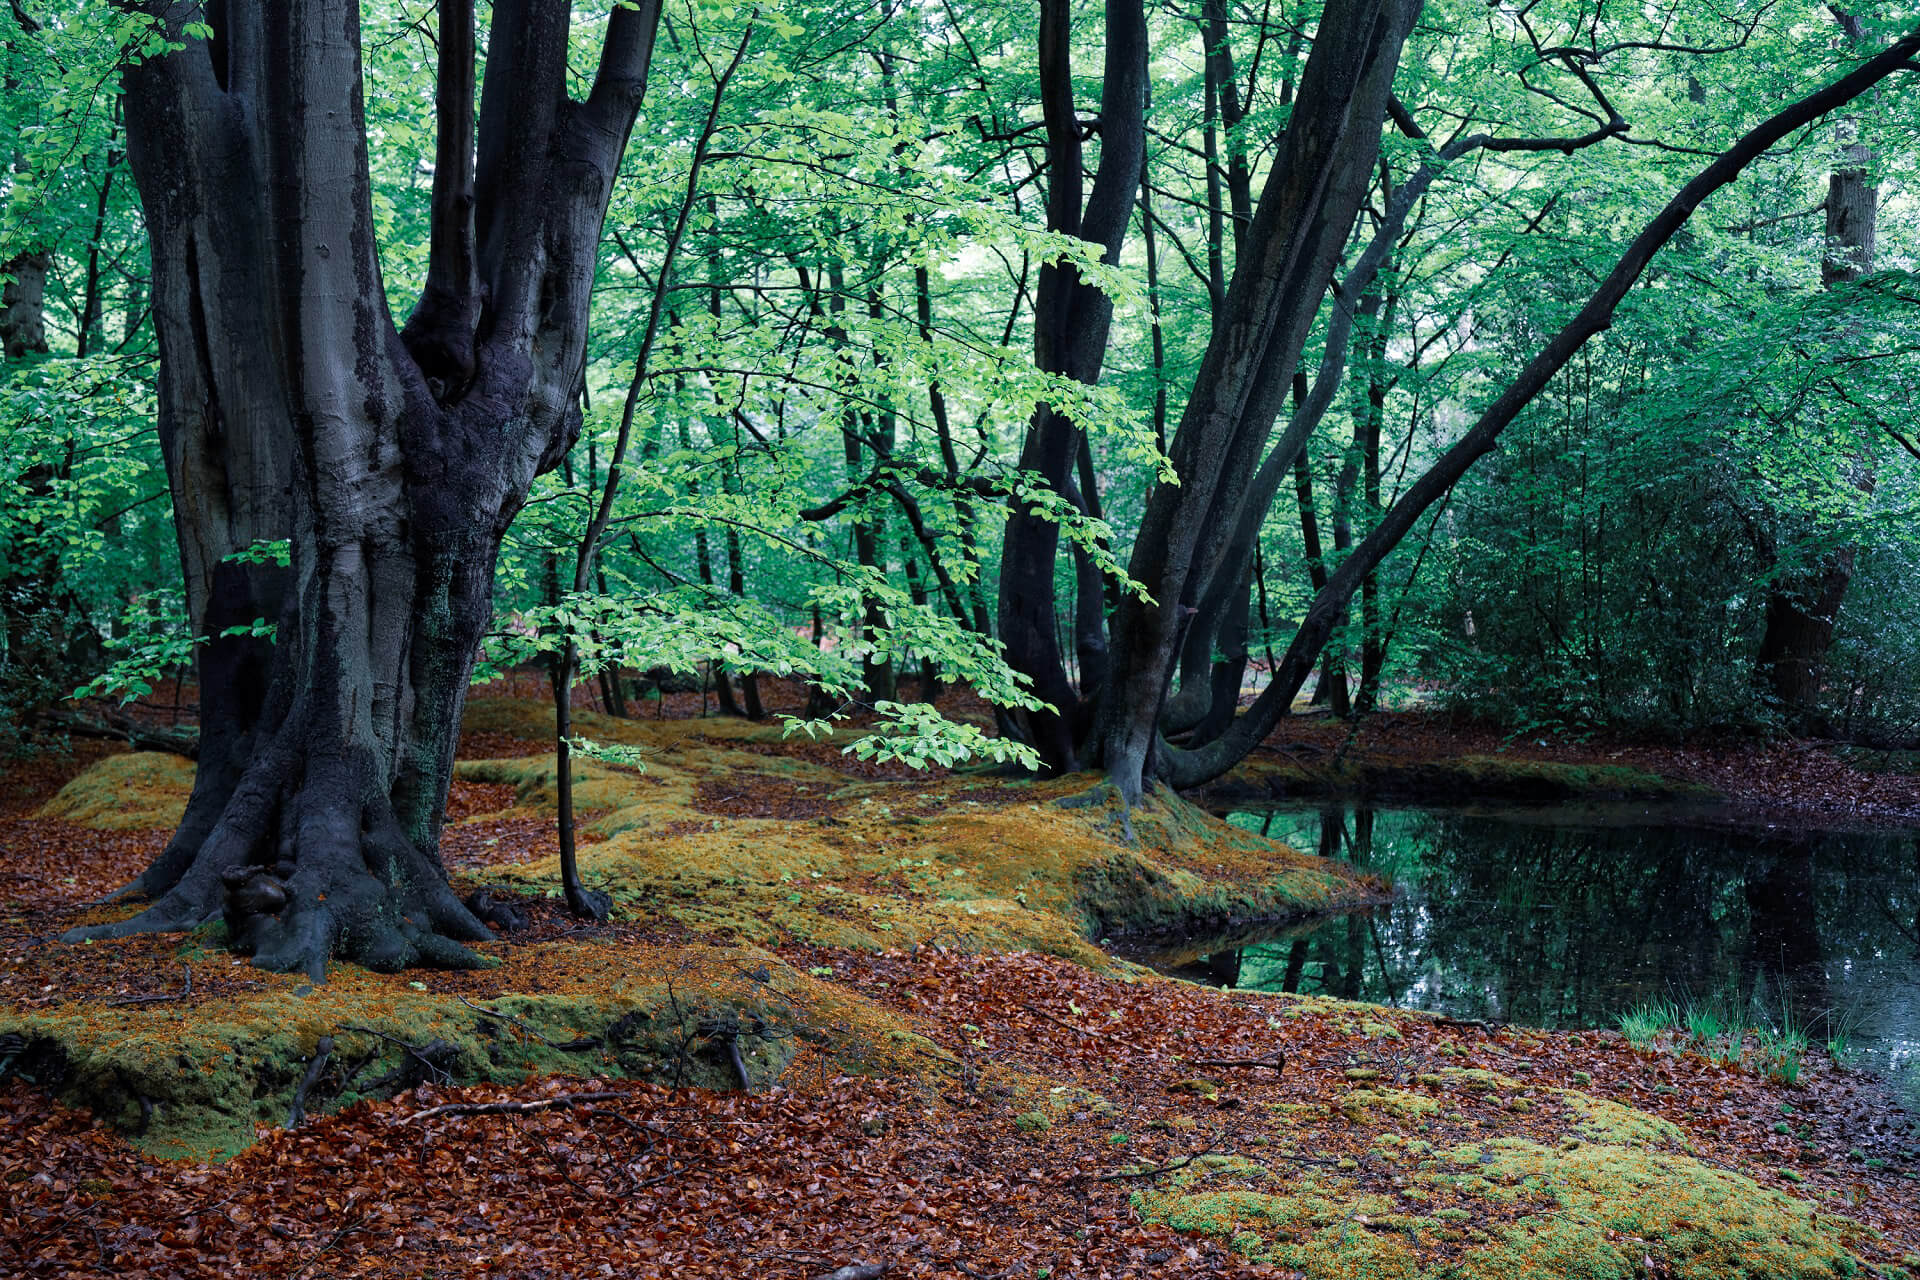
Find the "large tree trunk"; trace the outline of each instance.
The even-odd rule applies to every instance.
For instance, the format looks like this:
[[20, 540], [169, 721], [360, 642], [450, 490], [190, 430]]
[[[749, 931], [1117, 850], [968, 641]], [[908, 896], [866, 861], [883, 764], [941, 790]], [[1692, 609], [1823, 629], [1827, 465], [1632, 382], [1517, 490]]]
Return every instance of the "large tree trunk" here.
[[[1833, 728], [1819, 706], [1823, 675], [1839, 611], [1849, 586], [1856, 557], [1855, 547], [1832, 549], [1803, 572], [1784, 575], [1770, 588], [1756, 666], [1792, 732], [1825, 736]], [[1825, 212], [1826, 253], [1822, 261], [1822, 283], [1827, 288], [1854, 281], [1874, 269], [1878, 189], [1867, 178], [1872, 165], [1872, 151], [1855, 137], [1842, 142], [1840, 160], [1830, 174]], [[1867, 458], [1853, 459], [1853, 484], [1870, 495], [1876, 476]], [[1861, 39], [1859, 24], [1849, 15], [1837, 14], [1850, 39]], [[1842, 133], [1853, 133], [1856, 123], [1843, 120]]]
[[[1214, 573], [1228, 557], [1243, 501], [1261, 468], [1261, 455], [1371, 176], [1394, 71], [1419, 4], [1416, 0], [1328, 0], [1295, 108], [1255, 214], [1186, 409], [1169, 450], [1180, 483], [1157, 485], [1150, 495], [1129, 569], [1153, 599], [1125, 598], [1116, 617], [1112, 668], [1096, 731], [1098, 756], [1128, 800], [1137, 798], [1154, 765], [1162, 711], [1185, 634]], [[1243, 570], [1222, 579], [1236, 589], [1245, 581]]]
[[[473, 6], [443, 1], [433, 251], [427, 286], [403, 337], [388, 316], [373, 230], [360, 87], [359, 12], [352, 0], [293, 0], [280, 4], [154, 4], [171, 31], [212, 18], [215, 36], [127, 70], [128, 150], [149, 226], [161, 367], [160, 418], [193, 626], [215, 640], [200, 653], [203, 747], [194, 791], [176, 838], [130, 889], [154, 902], [130, 920], [70, 935], [96, 937], [196, 927], [225, 913], [233, 945], [264, 967], [323, 974], [330, 954], [380, 968], [473, 962], [462, 943], [488, 934], [453, 895], [436, 851], [467, 681], [491, 612], [493, 572], [501, 539], [538, 472], [557, 464], [577, 431], [587, 303], [601, 218], [642, 87], [657, 11], [617, 10], [589, 100], [567, 100], [568, 6], [531, 0], [497, 0], [478, 148], [473, 142]], [[288, 540], [291, 567], [232, 559], [257, 542]], [[272, 621], [277, 638], [220, 633]]]
[[[1106, 42], [1100, 110], [1102, 151], [1098, 173], [1083, 203], [1085, 171], [1080, 120], [1076, 119], [1070, 54], [1071, 7], [1067, 0], [1041, 0], [1038, 54], [1042, 103], [1048, 147], [1048, 228], [1101, 245], [1104, 261], [1117, 264], [1144, 164], [1148, 39], [1141, 0], [1106, 0]], [[1100, 684], [1107, 664], [1102, 582], [1083, 556], [1075, 562], [1079, 597], [1074, 638], [1083, 664], [1081, 689], [1069, 678], [1059, 642], [1055, 576], [1060, 534], [1056, 520], [1035, 513], [1031, 502], [1015, 499], [1004, 531], [999, 598], [999, 628], [1009, 666], [1032, 677], [1034, 692], [1051, 710], [1022, 714], [1024, 734], [1050, 767], [1066, 771], [1079, 767], [1077, 743], [1087, 723], [1079, 696]], [[1112, 317], [1112, 300], [1068, 263], [1042, 265], [1034, 312], [1036, 365], [1043, 371], [1091, 384], [1100, 378]], [[1043, 403], [1031, 418], [1019, 465], [1083, 512], [1097, 511], [1097, 497], [1074, 484], [1074, 471], [1085, 449], [1081, 430], [1066, 415]]]

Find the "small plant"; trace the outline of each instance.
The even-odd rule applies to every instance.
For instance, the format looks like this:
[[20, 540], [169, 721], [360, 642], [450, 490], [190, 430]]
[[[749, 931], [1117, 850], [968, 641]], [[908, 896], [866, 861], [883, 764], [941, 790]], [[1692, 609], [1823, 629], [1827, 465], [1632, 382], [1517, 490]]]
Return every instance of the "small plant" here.
[[1704, 1046], [1725, 1036], [1731, 1028], [1731, 1021], [1720, 1001], [1697, 1001], [1689, 1000], [1685, 1011], [1684, 1022], [1690, 1038], [1695, 1042]]
[[1856, 1047], [1854, 1042], [1860, 1019], [1856, 1010], [1830, 1011], [1823, 1015], [1825, 1034], [1822, 1046], [1831, 1061], [1838, 1065], [1845, 1066], [1852, 1056]]
[[1634, 1006], [1619, 1016], [1618, 1025], [1622, 1033], [1634, 1049], [1641, 1052], [1652, 1052], [1659, 1036], [1679, 1023], [1679, 1010], [1670, 1000], [1655, 1000]]
[[1763, 1026], [1755, 1030], [1756, 1050], [1756, 1068], [1770, 1079], [1789, 1086], [1796, 1084], [1810, 1044], [1805, 1029], [1795, 1022], [1790, 1009], [1783, 1007], [1778, 1028]]
[[1050, 1130], [1052, 1126], [1050, 1119], [1042, 1112], [1034, 1111], [1018, 1115], [1015, 1119], [1015, 1127], [1021, 1133], [1032, 1137], [1036, 1137]]

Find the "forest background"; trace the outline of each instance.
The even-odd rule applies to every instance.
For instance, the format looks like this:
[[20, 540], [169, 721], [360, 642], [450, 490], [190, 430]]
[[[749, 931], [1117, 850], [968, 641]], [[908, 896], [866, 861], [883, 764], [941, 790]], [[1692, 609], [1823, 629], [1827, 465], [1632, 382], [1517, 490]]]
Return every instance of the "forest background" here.
[[[721, 710], [763, 714], [759, 675], [815, 680], [810, 725], [858, 708], [882, 713], [861, 750], [917, 762], [985, 753], [1064, 766], [1102, 758], [1069, 704], [1098, 704], [1116, 619], [1163, 584], [1136, 542], [1154, 496], [1197, 483], [1176, 435], [1230, 297], [1324, 17], [1313, 5], [1065, 6], [1024, 7], [664, 5], [650, 78], [598, 247], [577, 441], [536, 481], [501, 550], [489, 663], [540, 661], [621, 714], [648, 695], [640, 671], [706, 672]], [[1328, 287], [1310, 298], [1282, 430], [1222, 464], [1255, 487], [1225, 566], [1179, 600], [1193, 614], [1161, 730], [1191, 749], [1223, 737], [1233, 707], [1277, 670], [1317, 599], [1332, 629], [1313, 686], [1339, 713], [1414, 701], [1461, 708], [1511, 729], [1787, 730], [1904, 745], [1920, 731], [1914, 520], [1914, 113], [1904, 71], [1769, 143], [1660, 250], [1598, 331], [1525, 402], [1494, 452], [1423, 499], [1342, 600], [1324, 587], [1545, 343], [1588, 304], [1626, 241], [1739, 136], [1899, 37], [1903, 15], [1746, 0], [1719, 6], [1425, 4], [1406, 37], [1377, 150]], [[98, 724], [68, 694], [140, 695], [211, 637], [188, 609], [159, 436], [148, 234], [129, 172], [120, 69], [213, 33], [86, 6], [13, 4], [6, 48], [8, 137], [0, 461], [16, 486], [0, 518], [1, 720], [16, 746]], [[381, 2], [363, 11], [366, 140], [384, 285], [397, 315], [427, 284], [434, 198], [435, 5]], [[965, 681], [1002, 707], [998, 741], [914, 704], [942, 680]], [[601, 17], [575, 17], [575, 77], [592, 68]], [[286, 544], [266, 538], [242, 556], [284, 561]], [[277, 619], [260, 616], [237, 630], [269, 638]]]

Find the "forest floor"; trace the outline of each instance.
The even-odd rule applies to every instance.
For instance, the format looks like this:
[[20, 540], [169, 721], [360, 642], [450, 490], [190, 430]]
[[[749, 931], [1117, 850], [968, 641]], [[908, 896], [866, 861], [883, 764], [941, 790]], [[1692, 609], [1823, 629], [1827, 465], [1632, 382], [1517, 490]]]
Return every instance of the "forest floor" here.
[[[585, 876], [617, 898], [611, 925], [583, 928], [556, 909], [551, 764], [535, 700], [476, 701], [466, 725], [444, 852], [457, 880], [525, 908], [528, 926], [486, 949], [500, 962], [489, 970], [378, 975], [340, 964], [323, 987], [251, 969], [201, 934], [69, 947], [52, 940], [161, 848], [192, 776], [182, 761], [94, 748], [9, 769], [0, 805], [0, 1136], [0, 1274], [31, 1276], [821, 1276], [866, 1263], [864, 1275], [1027, 1278], [1171, 1275], [1710, 1277], [1920, 1275], [1920, 1174], [1911, 1133], [1876, 1081], [1815, 1058], [1791, 1086], [1671, 1043], [1637, 1052], [1615, 1032], [1539, 1033], [1311, 997], [1218, 991], [1159, 977], [1099, 950], [1102, 937], [1194, 928], [1368, 900], [1380, 890], [1161, 795], [1132, 815], [1133, 843], [1088, 778], [1037, 784], [966, 772], [910, 775], [735, 721], [690, 719], [691, 695], [675, 695], [652, 722], [585, 716], [581, 732], [641, 748], [646, 770], [587, 765], [579, 782]], [[1421, 717], [1385, 717], [1361, 733], [1313, 719], [1288, 722], [1243, 787], [1312, 790], [1342, 779], [1384, 793], [1471, 774], [1476, 786], [1634, 795], [1715, 792], [1745, 810], [1890, 822], [1920, 815], [1916, 781], [1812, 748], [1707, 748], [1507, 742]]]

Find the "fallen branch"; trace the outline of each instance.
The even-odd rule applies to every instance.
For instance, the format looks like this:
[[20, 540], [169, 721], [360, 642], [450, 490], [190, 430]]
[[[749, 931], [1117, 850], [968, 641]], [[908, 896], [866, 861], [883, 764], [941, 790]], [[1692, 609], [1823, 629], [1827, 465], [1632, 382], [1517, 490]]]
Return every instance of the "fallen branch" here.
[[527, 1114], [555, 1107], [571, 1107], [580, 1103], [611, 1100], [623, 1097], [621, 1093], [613, 1091], [597, 1091], [563, 1095], [521, 1102], [465, 1103], [450, 1103], [428, 1108], [405, 1117], [401, 1123], [409, 1123], [445, 1115]]
[[1210, 1147], [1180, 1158], [1163, 1165], [1134, 1170], [1124, 1170], [1099, 1176], [1098, 1181], [1117, 1181], [1130, 1179], [1151, 1178], [1186, 1168], [1199, 1158], [1214, 1153], [1215, 1148]]
[[1283, 1071], [1287, 1058], [1283, 1051], [1277, 1051], [1265, 1057], [1249, 1059], [1225, 1058], [1193, 1059], [1189, 1064], [1196, 1067], [1269, 1067], [1273, 1069], [1277, 1078]]
[[1504, 1024], [1491, 1023], [1476, 1019], [1463, 1019], [1441, 1015], [1434, 1018], [1435, 1025], [1443, 1027], [1478, 1030], [1488, 1034], [1492, 1034], [1503, 1028]]
[[332, 1036], [321, 1036], [317, 1042], [315, 1054], [308, 1066], [294, 1094], [286, 1126], [289, 1130], [297, 1127], [306, 1119], [305, 1104], [306, 1098], [318, 1081], [330, 1058], [333, 1047]]
[[1040, 1017], [1067, 1029], [1095, 1038], [1118, 1042], [1118, 1037], [1075, 1025], [1030, 1004], [1022, 1004], [1020, 1007]]
[[64, 712], [45, 712], [40, 717], [41, 723], [74, 736], [103, 740], [125, 742], [137, 750], [159, 751], [182, 756], [190, 760], [197, 760], [199, 745], [197, 733], [151, 728], [119, 712], [104, 712], [101, 722]]

